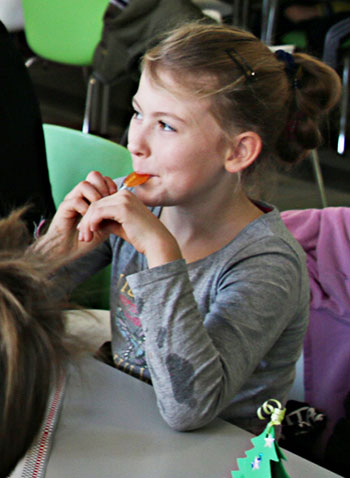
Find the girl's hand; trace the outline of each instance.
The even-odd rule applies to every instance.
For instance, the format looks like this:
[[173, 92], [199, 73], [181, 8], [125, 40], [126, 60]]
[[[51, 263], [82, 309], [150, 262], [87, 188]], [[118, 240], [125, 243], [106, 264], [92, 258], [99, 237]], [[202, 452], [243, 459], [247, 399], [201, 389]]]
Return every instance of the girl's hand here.
[[117, 191], [117, 187], [112, 179], [97, 172], [93, 171], [87, 176], [86, 180], [81, 182], [68, 194], [60, 205], [55, 215], [45, 236], [39, 239], [36, 248], [45, 250], [55, 256], [60, 256], [67, 255], [69, 259], [78, 257], [88, 252], [106, 239], [107, 234], [95, 233], [94, 240], [89, 244], [83, 244], [78, 239], [79, 232], [77, 229], [77, 225], [81, 219], [86, 213], [92, 203]]
[[127, 190], [123, 190], [117, 193], [107, 196], [91, 203], [88, 209], [85, 213], [78, 227], [79, 231], [79, 240], [83, 242], [88, 243], [95, 240], [95, 235], [107, 235], [112, 233], [124, 239], [133, 245], [138, 251], [146, 256], [149, 267], [153, 267], [178, 259], [182, 257], [180, 249], [175, 238], [161, 222], [134, 194]]

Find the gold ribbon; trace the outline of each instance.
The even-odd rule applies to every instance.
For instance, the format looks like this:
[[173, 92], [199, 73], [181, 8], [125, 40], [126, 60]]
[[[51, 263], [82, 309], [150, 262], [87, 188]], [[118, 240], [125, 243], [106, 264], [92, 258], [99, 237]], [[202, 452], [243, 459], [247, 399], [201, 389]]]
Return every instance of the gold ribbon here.
[[[271, 415], [271, 419], [269, 423], [269, 427], [276, 425], [280, 425], [285, 417], [286, 409], [282, 407], [281, 403], [277, 400], [273, 399], [269, 399], [260, 407], [257, 412], [258, 418], [262, 420], [266, 419], [266, 416], [263, 415], [263, 413], [266, 415]], [[275, 405], [271, 404], [272, 401]]]

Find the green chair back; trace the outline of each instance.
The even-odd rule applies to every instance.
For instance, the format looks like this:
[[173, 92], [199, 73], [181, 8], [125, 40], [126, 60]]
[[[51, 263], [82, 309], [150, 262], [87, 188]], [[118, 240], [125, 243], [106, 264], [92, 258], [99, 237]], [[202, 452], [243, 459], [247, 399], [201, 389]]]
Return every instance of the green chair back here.
[[110, 0], [22, 0], [24, 18], [25, 22], [25, 33], [28, 44], [36, 55], [51, 61], [78, 66], [91, 66], [94, 51], [101, 37], [103, 26], [103, 16]]
[[288, 44], [293, 45], [297, 48], [302, 50], [306, 50], [308, 45], [306, 33], [304, 31], [294, 30], [296, 31], [291, 31], [283, 35], [282, 42], [284, 44]]
[[89, 172], [93, 170], [98, 170], [104, 175], [114, 178], [126, 175], [132, 171], [131, 158], [129, 151], [124, 147], [114, 142], [92, 134], [87, 134], [77, 130], [56, 125], [44, 124], [43, 126], [49, 174], [53, 197], [56, 207], [61, 203], [64, 198], [80, 181], [84, 180]]
[[[299, 30], [294, 30], [296, 31], [291, 31], [282, 36], [282, 44], [290, 44], [301, 50], [306, 51], [308, 46], [307, 36], [305, 31]], [[341, 51], [349, 49], [350, 45], [350, 38], [349, 38], [342, 41], [339, 47]]]
[[[129, 174], [132, 170], [131, 155], [125, 147], [104, 138], [72, 129], [56, 125], [44, 124], [43, 126], [49, 176], [52, 190], [52, 194], [56, 207], [61, 203], [64, 198], [80, 181], [84, 180], [89, 172], [93, 170], [99, 171], [104, 175], [114, 178]], [[78, 288], [74, 298], [78, 303], [89, 308], [104, 309], [109, 309], [110, 267], [107, 267], [95, 275]]]

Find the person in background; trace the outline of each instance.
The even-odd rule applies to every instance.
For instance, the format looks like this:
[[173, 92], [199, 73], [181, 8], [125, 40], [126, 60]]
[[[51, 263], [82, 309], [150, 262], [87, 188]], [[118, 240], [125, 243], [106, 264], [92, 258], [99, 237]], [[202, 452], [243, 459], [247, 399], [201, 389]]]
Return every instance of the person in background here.
[[1, 71], [0, 110], [0, 217], [5, 217], [13, 208], [29, 204], [33, 205], [26, 213], [26, 220], [29, 227], [34, 230], [34, 223], [38, 224], [42, 215], [51, 216], [55, 213], [48, 173], [41, 114], [38, 101], [35, 94], [34, 88], [20, 52], [15, 45], [4, 25], [0, 21], [0, 67]]
[[94, 171], [71, 191], [60, 206], [47, 231], [35, 244], [35, 248], [53, 259], [65, 261], [67, 265], [57, 273], [62, 283], [75, 285], [112, 261], [111, 298], [112, 342], [109, 350], [114, 366], [153, 384], [160, 413], [171, 428], [182, 431], [202, 427], [218, 416], [254, 433], [259, 433], [264, 426], [256, 416], [256, 410], [267, 399], [274, 398], [284, 403], [295, 376], [295, 364], [300, 354], [309, 314], [309, 284], [304, 252], [284, 225], [276, 208], [259, 200], [254, 189], [264, 180], [263, 171], [270, 175], [273, 163], [285, 162], [291, 164], [301, 160], [321, 142], [319, 120], [338, 102], [341, 82], [333, 69], [306, 54], [274, 53], [251, 33], [225, 25], [190, 22], [168, 33], [160, 43], [144, 55], [139, 89], [133, 99], [134, 114], [130, 123], [128, 145], [136, 173], [149, 175], [148, 181], [132, 189], [122, 188], [123, 177], [115, 181]]
[[346, 1], [334, 1], [317, 3], [313, 2], [305, 2], [307, 3], [300, 2], [294, 3], [290, 3], [285, 7], [284, 14], [290, 21], [296, 24], [300, 22], [318, 18], [331, 17], [337, 14], [342, 14], [344, 13], [348, 15], [350, 14], [350, 2], [345, 0]]

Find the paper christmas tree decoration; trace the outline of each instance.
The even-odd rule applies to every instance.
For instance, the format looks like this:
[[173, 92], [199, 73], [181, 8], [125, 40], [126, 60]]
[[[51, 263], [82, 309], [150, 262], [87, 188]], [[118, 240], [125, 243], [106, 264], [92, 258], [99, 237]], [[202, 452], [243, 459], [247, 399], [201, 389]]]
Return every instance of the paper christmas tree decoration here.
[[[251, 439], [253, 448], [245, 452], [246, 457], [237, 459], [239, 471], [232, 471], [232, 478], [290, 478], [285, 469], [282, 460], [287, 460], [280, 448], [275, 438], [275, 425], [280, 425], [284, 417], [285, 411], [277, 400], [268, 400], [258, 411], [258, 417], [264, 419], [262, 412], [266, 414], [271, 414], [271, 419], [263, 433]], [[275, 405], [271, 405], [272, 401]]]

